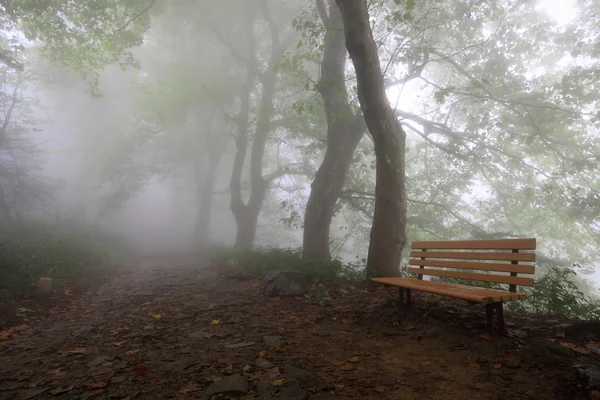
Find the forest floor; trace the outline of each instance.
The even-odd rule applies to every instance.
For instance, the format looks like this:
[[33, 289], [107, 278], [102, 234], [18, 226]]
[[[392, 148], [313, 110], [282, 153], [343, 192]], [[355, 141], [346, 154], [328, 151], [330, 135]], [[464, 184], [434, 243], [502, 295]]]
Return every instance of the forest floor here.
[[340, 285], [312, 288], [310, 296], [293, 298], [268, 298], [263, 295], [260, 279], [234, 280], [222, 277], [214, 266], [195, 263], [146, 261], [125, 270], [101, 286], [69, 295], [11, 329], [0, 332], [0, 400], [53, 399], [206, 399], [206, 393], [217, 393], [231, 389], [245, 392], [244, 399], [457, 399], [565, 399], [588, 398], [575, 384], [574, 366], [596, 355], [588, 349], [552, 340], [552, 327], [560, 321], [507, 317], [510, 335], [489, 337], [483, 328], [484, 315], [481, 308], [426, 295], [414, 295], [414, 308], [409, 311], [398, 310], [397, 291], [380, 287]]

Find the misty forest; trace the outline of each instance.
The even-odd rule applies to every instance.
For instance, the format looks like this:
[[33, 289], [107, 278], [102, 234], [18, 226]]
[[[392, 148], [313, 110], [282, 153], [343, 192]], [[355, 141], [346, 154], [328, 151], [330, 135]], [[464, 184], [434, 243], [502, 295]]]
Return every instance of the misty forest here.
[[593, 0], [6, 0], [0, 1], [0, 399], [205, 399], [239, 397], [247, 399], [600, 399], [600, 2]]

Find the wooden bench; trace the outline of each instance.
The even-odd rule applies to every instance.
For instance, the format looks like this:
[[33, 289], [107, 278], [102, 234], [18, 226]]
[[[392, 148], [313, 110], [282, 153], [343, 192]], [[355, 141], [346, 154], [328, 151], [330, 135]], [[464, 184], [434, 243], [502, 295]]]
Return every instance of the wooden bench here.
[[[372, 278], [373, 281], [386, 285], [399, 287], [401, 305], [404, 301], [404, 296], [406, 292], [407, 306], [411, 306], [411, 289], [465, 300], [469, 302], [485, 304], [488, 328], [493, 329], [495, 311], [497, 328], [500, 332], [504, 332], [503, 302], [522, 300], [526, 298], [525, 294], [517, 292], [517, 286], [534, 286], [533, 277], [523, 277], [516, 274], [534, 274], [536, 256], [532, 251], [536, 249], [536, 238], [515, 239], [470, 240], [452, 241], [413, 241], [411, 248], [408, 272], [417, 275], [418, 279], [397, 277]], [[434, 281], [423, 280], [423, 275], [452, 278], [463, 280], [499, 283], [508, 285], [508, 291]]]

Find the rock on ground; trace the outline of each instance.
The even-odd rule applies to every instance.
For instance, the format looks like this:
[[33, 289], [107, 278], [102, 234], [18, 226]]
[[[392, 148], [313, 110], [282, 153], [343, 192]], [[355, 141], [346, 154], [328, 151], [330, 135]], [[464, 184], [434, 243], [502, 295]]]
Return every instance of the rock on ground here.
[[207, 388], [206, 395], [211, 396], [219, 394], [246, 394], [249, 389], [248, 381], [239, 374], [235, 374], [224, 378], [220, 380], [214, 382]]
[[579, 382], [585, 389], [589, 390], [593, 389], [596, 390], [600, 389], [600, 367], [595, 365], [585, 365], [577, 369], [577, 377]]
[[265, 294], [269, 296], [299, 296], [304, 294], [308, 289], [308, 279], [301, 272], [290, 270], [280, 270], [278, 271], [271, 271], [266, 274], [264, 279], [265, 289]]

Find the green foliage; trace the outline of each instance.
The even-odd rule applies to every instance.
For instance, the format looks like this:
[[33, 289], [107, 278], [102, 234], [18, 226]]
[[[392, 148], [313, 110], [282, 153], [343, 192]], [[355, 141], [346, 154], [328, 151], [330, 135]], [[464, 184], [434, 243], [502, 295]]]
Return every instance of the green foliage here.
[[221, 263], [232, 260], [237, 261], [244, 272], [253, 275], [261, 276], [270, 271], [276, 270], [287, 269], [299, 271], [305, 274], [315, 282], [349, 281], [364, 280], [364, 268], [356, 264], [343, 263], [339, 260], [333, 260], [325, 262], [308, 262], [302, 259], [302, 249], [260, 248], [249, 250], [241, 250], [224, 247], [213, 247], [207, 256], [214, 262]]
[[[511, 311], [540, 315], [553, 316], [576, 319], [595, 319], [600, 318], [600, 301], [585, 294], [581, 289], [581, 283], [576, 270], [579, 266], [575, 265], [568, 267], [553, 265], [546, 265], [544, 274], [536, 278], [535, 287], [518, 287], [519, 292], [527, 294], [527, 300], [507, 303], [507, 309]], [[506, 285], [489, 282], [483, 282], [463, 280], [448, 278], [439, 278], [440, 281], [457, 284], [500, 290], [507, 290]]]
[[157, 7], [157, 0], [108, 0], [69, 1], [12, 0], [3, 4], [12, 21], [17, 21], [21, 30], [29, 41], [41, 40], [42, 44], [41, 52], [57, 65], [66, 65], [79, 72], [89, 85], [90, 91], [99, 96], [98, 79], [98, 70], [112, 64], [117, 64], [123, 69], [129, 66], [138, 68], [139, 64], [133, 55], [131, 48], [139, 46], [143, 43], [144, 34], [149, 27], [151, 11]]
[[122, 238], [87, 226], [71, 224], [56, 224], [32, 223], [21, 227], [10, 233], [10, 237], [0, 240], [0, 298], [20, 297], [33, 294], [39, 277], [52, 277], [54, 285], [62, 285], [83, 278], [100, 277], [113, 271], [122, 256], [130, 252]]
[[576, 278], [577, 274], [575, 269], [577, 265], [571, 267], [564, 267], [550, 266], [548, 272], [536, 281], [536, 288], [520, 288], [520, 291], [526, 293], [528, 297], [527, 301], [509, 303], [509, 309], [517, 311], [521, 311], [544, 315], [557, 316], [576, 319], [595, 320], [600, 318], [600, 301], [584, 294], [580, 289]]

